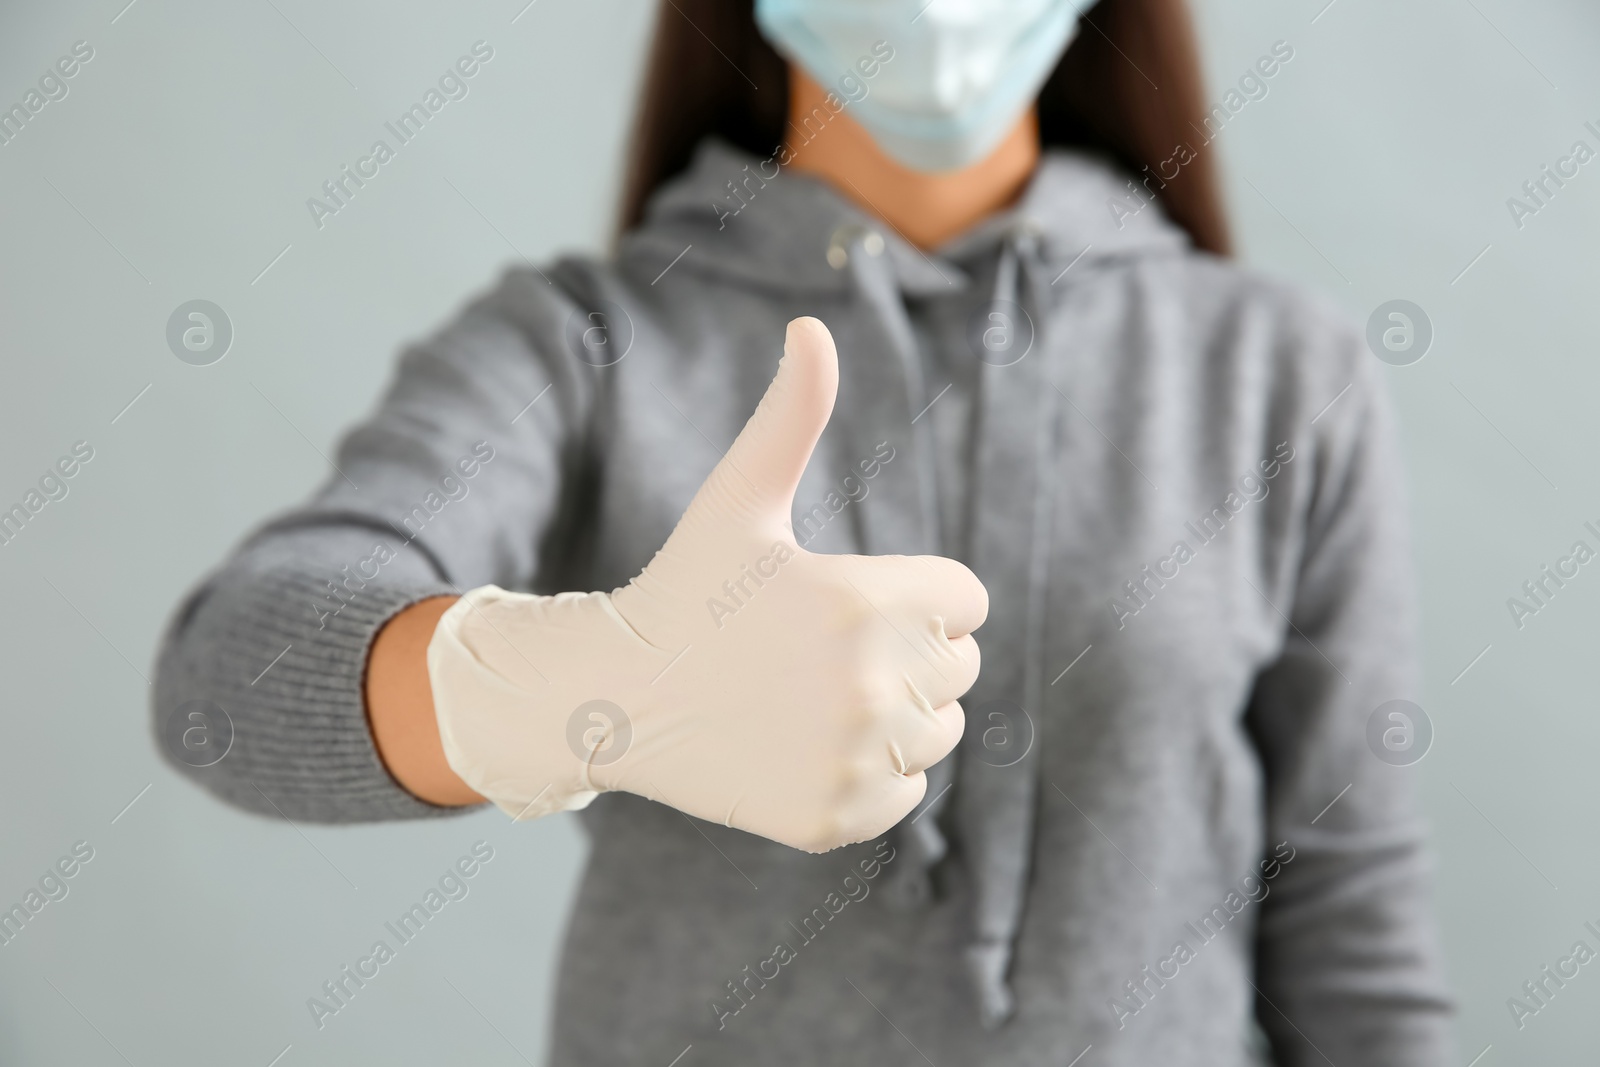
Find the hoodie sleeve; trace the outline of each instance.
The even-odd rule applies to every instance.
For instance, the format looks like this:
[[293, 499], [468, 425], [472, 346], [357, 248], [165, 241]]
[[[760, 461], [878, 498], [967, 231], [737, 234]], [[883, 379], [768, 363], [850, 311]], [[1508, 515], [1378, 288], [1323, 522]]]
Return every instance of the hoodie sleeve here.
[[[424, 817], [451, 812], [413, 798], [391, 778], [376, 752], [367, 724], [362, 685], [368, 649], [382, 624], [412, 602], [493, 582], [509, 588], [527, 588], [541, 568], [541, 548], [560, 544], [559, 516], [571, 513], [565, 499], [577, 484], [595, 371], [565, 352], [565, 329], [575, 306], [562, 291], [531, 272], [515, 271], [432, 338], [406, 350], [377, 410], [345, 436], [333, 461], [336, 471], [311, 501], [263, 526], [191, 592], [174, 613], [159, 651], [152, 709], [157, 743], [171, 765], [225, 800], [250, 811], [317, 823]], [[210, 756], [184, 748], [190, 722], [216, 731]]]
[[[1333, 1063], [1417, 1067], [1454, 1064], [1451, 1016], [1432, 916], [1424, 829], [1414, 794], [1417, 767], [1403, 764], [1421, 748], [1380, 758], [1369, 743], [1368, 719], [1388, 700], [1420, 700], [1416, 668], [1415, 611], [1405, 499], [1393, 421], [1376, 369], [1357, 338], [1343, 328], [1329, 332], [1342, 339], [1339, 354], [1322, 362], [1316, 399], [1307, 403], [1297, 436], [1310, 451], [1303, 548], [1281, 587], [1292, 591], [1275, 605], [1288, 621], [1282, 655], [1257, 680], [1248, 719], [1265, 767], [1269, 848], [1286, 840], [1294, 852], [1263, 905], [1257, 950], [1258, 1020], [1272, 1042], [1276, 1063], [1296, 1067]], [[1315, 409], [1347, 382], [1350, 390], [1319, 415]]]

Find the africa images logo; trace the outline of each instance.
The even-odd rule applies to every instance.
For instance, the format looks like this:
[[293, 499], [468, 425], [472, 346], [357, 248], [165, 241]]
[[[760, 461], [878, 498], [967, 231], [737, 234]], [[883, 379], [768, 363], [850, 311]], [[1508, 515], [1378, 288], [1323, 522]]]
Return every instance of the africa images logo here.
[[382, 167], [396, 158], [399, 148], [408, 144], [419, 135], [426, 124], [450, 102], [465, 99], [470, 91], [469, 81], [494, 57], [494, 49], [483, 39], [471, 45], [470, 55], [463, 55], [437, 79], [437, 85], [428, 87], [419, 99], [385, 127], [396, 143], [392, 146], [382, 137], [373, 142], [367, 154], [357, 159], [353, 169], [346, 163], [337, 174], [322, 184], [323, 199], [315, 196], [307, 199], [306, 206], [317, 229], [322, 230], [328, 217], [338, 214], [370, 180], [378, 176]]

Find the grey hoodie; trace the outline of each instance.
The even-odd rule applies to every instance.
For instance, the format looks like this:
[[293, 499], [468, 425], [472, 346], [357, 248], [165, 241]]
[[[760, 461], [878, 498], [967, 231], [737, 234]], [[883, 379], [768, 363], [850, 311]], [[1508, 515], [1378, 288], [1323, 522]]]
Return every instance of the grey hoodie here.
[[377, 759], [364, 718], [360, 681], [371, 637], [395, 611], [423, 597], [488, 583], [540, 592], [618, 587], [646, 563], [754, 407], [776, 367], [787, 319], [815, 314], [832, 329], [841, 357], [840, 401], [796, 496], [795, 535], [812, 552], [943, 553], [970, 563], [992, 596], [963, 745], [934, 771], [925, 803], [884, 839], [813, 857], [628, 794], [604, 794], [580, 815], [594, 843], [563, 953], [553, 1064], [669, 1063], [692, 1043], [693, 1064], [1066, 1064], [1093, 1046], [1085, 1065], [1450, 1064], [1453, 1055], [1410, 769], [1386, 764], [1368, 746], [1368, 720], [1385, 701], [1417, 697], [1405, 508], [1390, 415], [1358, 334], [1328, 306], [1200, 253], [1114, 169], [1089, 155], [1050, 153], [1017, 207], [928, 256], [815, 180], [708, 142], [609, 262], [565, 259], [546, 271], [514, 270], [442, 332], [407, 351], [380, 409], [343, 440], [336, 475], [308, 504], [260, 529], [179, 607], [161, 654], [154, 710], [160, 730], [187, 700], [214, 700], [236, 723], [233, 750], [211, 769], [179, 768], [244, 808], [306, 820], [351, 821], [444, 815], [400, 790]]

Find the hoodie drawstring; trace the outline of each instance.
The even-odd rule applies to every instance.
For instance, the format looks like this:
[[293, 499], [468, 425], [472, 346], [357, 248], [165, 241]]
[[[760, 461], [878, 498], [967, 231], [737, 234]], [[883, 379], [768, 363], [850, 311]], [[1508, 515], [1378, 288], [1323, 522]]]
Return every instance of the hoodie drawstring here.
[[[1001, 317], [995, 328], [1010, 327], [1010, 346], [993, 353], [985, 346], [978, 380], [975, 463], [972, 495], [972, 566], [991, 593], [991, 614], [984, 628], [984, 670], [968, 699], [968, 729], [963, 741], [956, 802], [958, 827], [973, 886], [973, 939], [966, 951], [966, 965], [977, 996], [980, 1019], [985, 1028], [995, 1029], [1015, 1011], [1015, 999], [1007, 980], [1023, 915], [1032, 864], [1039, 761], [1036, 751], [1044, 690], [1044, 645], [1055, 500], [1055, 473], [1061, 404], [1040, 337], [1049, 303], [1035, 235], [1018, 227], [1003, 240], [988, 315]], [[1015, 519], [1027, 514], [1029, 536], [1024, 544], [1015, 535]]]
[[[983, 674], [963, 702], [968, 726], [959, 750], [929, 770], [925, 803], [894, 830], [895, 846], [903, 855], [882, 887], [893, 904], [903, 908], [923, 907], [932, 899], [931, 871], [950, 850], [938, 821], [951, 808], [972, 896], [971, 934], [963, 957], [983, 1026], [993, 1029], [1010, 1017], [1016, 1006], [1007, 979], [1026, 902], [1032, 860], [1038, 760], [1033, 754], [1043, 695], [1044, 648], [1060, 401], [1039, 335], [1049, 301], [1036, 236], [1026, 225], [1011, 228], [1001, 241], [993, 291], [969, 335], [977, 361], [973, 461], [967, 505], [972, 565], [991, 593], [991, 613], [983, 632]], [[923, 369], [893, 270], [867, 243], [871, 233], [851, 226], [833, 235], [828, 260], [839, 270], [851, 265], [858, 290], [874, 308], [873, 337], [854, 339], [890, 349], [890, 358], [873, 362], [895, 374], [898, 382], [875, 382], [878, 396], [855, 401], [875, 410], [877, 426], [892, 421], [914, 455], [916, 501], [905, 500], [924, 525], [918, 538], [902, 530], [894, 548], [882, 537], [865, 536], [867, 551], [933, 551], [940, 545], [931, 421], [906, 426], [924, 402]], [[1015, 515], [1030, 515], [1026, 542], [1015, 536]]]

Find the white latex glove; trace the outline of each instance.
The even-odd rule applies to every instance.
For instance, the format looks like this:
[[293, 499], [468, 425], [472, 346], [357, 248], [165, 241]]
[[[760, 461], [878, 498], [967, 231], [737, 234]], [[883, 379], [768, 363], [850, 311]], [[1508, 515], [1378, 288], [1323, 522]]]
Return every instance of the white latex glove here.
[[821, 555], [799, 549], [789, 528], [794, 492], [834, 404], [839, 370], [832, 338], [820, 321], [804, 317], [790, 323], [778, 373], [752, 418], [698, 492], [664, 547], [630, 585], [612, 592], [529, 596], [486, 585], [468, 593], [441, 617], [427, 652], [433, 696], [446, 759], [463, 780], [517, 819], [585, 807], [600, 791], [627, 790], [697, 816], [815, 853], [876, 837], [912, 811], [926, 793], [924, 772], [957, 744], [965, 722], [957, 700], [977, 678], [980, 651], [970, 634], [987, 616], [987, 593], [967, 567], [942, 557]]

